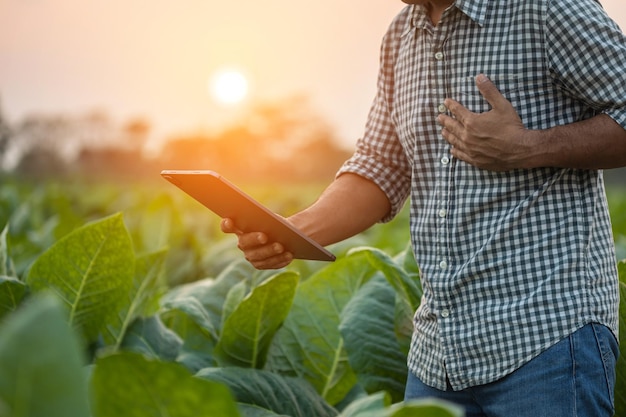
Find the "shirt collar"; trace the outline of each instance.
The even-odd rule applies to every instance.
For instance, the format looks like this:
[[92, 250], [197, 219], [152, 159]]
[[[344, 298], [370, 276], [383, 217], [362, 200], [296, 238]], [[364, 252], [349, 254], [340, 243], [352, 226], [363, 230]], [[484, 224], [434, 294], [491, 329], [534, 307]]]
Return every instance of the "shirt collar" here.
[[[456, 7], [463, 13], [468, 16], [471, 20], [475, 21], [478, 25], [483, 26], [486, 19], [486, 16], [489, 0], [456, 0], [454, 4], [450, 7]], [[418, 27], [425, 27], [428, 17], [426, 13], [426, 10], [423, 6], [413, 5], [413, 26]]]
[[479, 25], [483, 26], [486, 20], [486, 16], [489, 0], [456, 0], [454, 7], [455, 6], [460, 10]]

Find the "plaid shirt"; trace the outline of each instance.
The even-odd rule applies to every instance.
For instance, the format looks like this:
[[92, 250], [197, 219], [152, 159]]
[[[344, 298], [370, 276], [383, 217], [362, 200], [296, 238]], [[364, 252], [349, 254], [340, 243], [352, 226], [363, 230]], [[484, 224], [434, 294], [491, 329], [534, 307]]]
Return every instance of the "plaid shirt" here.
[[618, 285], [614, 248], [601, 171], [549, 168], [495, 172], [480, 170], [451, 156], [449, 144], [442, 138], [436, 116], [445, 111], [444, 98], [453, 98], [475, 113], [491, 108], [475, 87], [474, 76], [484, 72], [514, 106], [528, 129], [544, 129], [605, 113], [626, 128], [626, 43], [623, 34], [594, 0], [459, 0], [444, 13], [439, 25], [433, 27], [422, 6], [408, 6], [395, 18], [383, 40], [377, 96], [371, 108], [364, 137], [358, 141], [356, 152], [337, 173], [353, 172], [376, 182], [388, 196], [393, 208], [388, 220], [399, 211], [410, 194], [411, 203], [410, 228], [414, 252], [420, 268], [424, 295], [414, 318], [414, 332], [408, 360], [409, 369], [427, 384], [445, 391], [447, 377], [454, 390], [492, 382], [511, 372], [588, 322], [602, 323], [617, 333]]

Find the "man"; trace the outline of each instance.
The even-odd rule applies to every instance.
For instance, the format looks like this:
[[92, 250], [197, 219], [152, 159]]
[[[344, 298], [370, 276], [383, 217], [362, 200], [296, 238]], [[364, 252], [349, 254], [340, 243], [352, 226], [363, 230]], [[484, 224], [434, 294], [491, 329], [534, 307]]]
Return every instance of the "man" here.
[[[288, 220], [324, 245], [345, 239], [380, 221], [390, 220], [401, 208], [407, 197], [411, 199], [411, 236], [425, 294], [415, 315], [406, 398], [438, 397], [463, 405], [468, 416], [612, 416], [615, 374], [618, 290], [615, 256], [601, 169], [626, 166], [626, 40], [595, 0], [414, 0], [395, 18], [383, 40], [377, 95], [370, 111], [364, 137], [359, 140], [354, 155], [342, 166], [335, 180], [312, 206]], [[239, 233], [231, 220], [224, 220], [222, 230], [239, 234], [239, 247], [255, 268], [285, 267], [293, 257], [277, 242], [271, 242], [261, 233]]]

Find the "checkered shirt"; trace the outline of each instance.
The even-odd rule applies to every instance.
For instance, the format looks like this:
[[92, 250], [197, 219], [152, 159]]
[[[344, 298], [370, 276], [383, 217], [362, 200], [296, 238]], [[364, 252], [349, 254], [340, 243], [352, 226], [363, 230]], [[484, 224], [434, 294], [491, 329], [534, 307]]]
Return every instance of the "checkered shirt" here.
[[389, 220], [401, 209], [410, 194], [410, 226], [412, 243], [421, 273], [424, 295], [414, 317], [414, 331], [408, 361], [409, 369], [430, 386], [445, 390], [447, 378], [454, 390], [489, 383], [506, 375], [590, 321], [604, 324], [617, 334], [618, 289], [615, 253], [601, 171], [551, 168], [497, 172], [482, 170], [452, 157], [435, 117], [446, 109], [442, 101], [450, 96], [475, 113], [491, 109], [475, 86], [474, 77], [484, 72], [514, 106], [528, 129], [542, 129], [572, 123], [604, 112], [626, 129], [626, 40], [621, 31], [594, 0], [456, 0], [435, 28], [421, 5], [406, 6], [392, 23], [382, 42], [378, 88], [363, 135], [354, 154], [337, 173], [353, 172], [378, 183], [393, 205]]

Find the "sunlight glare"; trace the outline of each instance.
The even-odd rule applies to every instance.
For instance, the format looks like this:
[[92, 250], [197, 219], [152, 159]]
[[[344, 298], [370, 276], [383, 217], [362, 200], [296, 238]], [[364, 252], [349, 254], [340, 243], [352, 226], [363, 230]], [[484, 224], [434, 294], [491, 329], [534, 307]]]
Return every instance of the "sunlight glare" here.
[[245, 76], [238, 70], [223, 70], [214, 74], [210, 83], [210, 92], [213, 98], [221, 104], [230, 105], [239, 103], [247, 96], [248, 90], [248, 82]]

